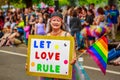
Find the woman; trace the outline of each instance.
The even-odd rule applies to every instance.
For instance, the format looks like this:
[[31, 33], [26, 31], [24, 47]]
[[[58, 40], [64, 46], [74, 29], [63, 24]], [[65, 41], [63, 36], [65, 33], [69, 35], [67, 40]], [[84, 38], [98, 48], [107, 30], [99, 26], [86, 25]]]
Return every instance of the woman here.
[[[56, 12], [51, 15], [50, 24], [50, 28], [48, 32], [47, 36], [71, 36], [70, 33], [69, 33], [66, 31], [64, 29], [62, 19], [63, 21], [63, 17], [62, 14], [61, 14], [57, 12]], [[76, 53], [74, 50], [74, 54], [73, 58], [74, 58], [72, 62], [70, 63], [73, 64], [74, 64], [76, 60]]]
[[70, 18], [70, 23], [71, 35], [76, 37], [76, 40], [77, 46], [76, 50], [80, 50], [81, 48], [80, 36], [80, 32], [82, 28], [80, 20], [77, 16], [77, 12], [75, 10], [71, 13], [73, 14], [71, 20]]
[[[47, 36], [71, 36], [70, 33], [66, 32], [63, 28], [63, 24], [62, 20], [63, 22], [63, 18], [62, 14], [61, 14], [57, 12], [56, 12], [52, 14], [50, 20], [50, 27], [48, 31]], [[76, 61], [76, 53], [74, 50], [73, 57], [73, 58], [71, 62], [70, 62], [72, 66]], [[47, 80], [50, 78], [42, 78], [42, 77], [38, 80]], [[56, 80], [54, 79], [49, 79], [52, 80]], [[59, 80], [58, 78], [57, 80]], [[61, 80], [61, 79], [60, 78], [60, 80]]]
[[98, 14], [99, 15], [95, 17], [93, 24], [99, 26], [100, 27], [104, 27], [105, 25], [105, 18], [104, 11], [102, 7], [99, 7], [97, 10]]
[[45, 31], [45, 24], [43, 22], [43, 18], [41, 17], [40, 16], [38, 24], [35, 25], [35, 33], [33, 34], [40, 35], [45, 35], [46, 34]]
[[[83, 24], [84, 25], [86, 25], [86, 28], [90, 28], [90, 27], [92, 24], [95, 16], [93, 11], [94, 10], [90, 9], [87, 11], [87, 15], [85, 20]], [[94, 42], [95, 41], [95, 37], [90, 35], [87, 35], [86, 38], [85, 43], [86, 41], [86, 47], [87, 47], [91, 46]]]
[[17, 45], [21, 43], [22, 43], [22, 36], [21, 31], [20, 33], [17, 27], [14, 27], [14, 31], [7, 39], [6, 46], [12, 46]]
[[81, 24], [83, 28], [87, 25], [84, 25], [85, 19], [86, 21], [87, 13], [87, 9], [83, 7], [81, 10], [80, 19]]
[[68, 9], [65, 15], [64, 20], [66, 26], [66, 30], [70, 32], [71, 31], [70, 26], [70, 20], [72, 17], [72, 12], [74, 8], [72, 7]]

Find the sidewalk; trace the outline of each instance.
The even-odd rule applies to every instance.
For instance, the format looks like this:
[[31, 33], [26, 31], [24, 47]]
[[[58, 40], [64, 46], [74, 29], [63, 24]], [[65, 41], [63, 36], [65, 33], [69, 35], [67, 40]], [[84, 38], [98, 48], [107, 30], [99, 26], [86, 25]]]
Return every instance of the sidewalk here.
[[20, 44], [16, 46], [19, 47], [23, 47], [27, 48], [27, 46], [23, 43]]

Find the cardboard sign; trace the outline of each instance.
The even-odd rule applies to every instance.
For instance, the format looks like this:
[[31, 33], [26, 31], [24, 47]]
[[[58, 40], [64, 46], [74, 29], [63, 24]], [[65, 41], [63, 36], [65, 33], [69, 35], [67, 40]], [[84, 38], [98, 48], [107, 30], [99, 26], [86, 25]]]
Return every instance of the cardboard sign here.
[[30, 75], [44, 77], [56, 78], [67, 79], [71, 79], [72, 77], [72, 65], [70, 64], [71, 58], [72, 60], [74, 45], [74, 41], [73, 37], [65, 37], [49, 36], [43, 36], [35, 35], [31, 35], [29, 36], [28, 45], [28, 55], [27, 60], [28, 68], [27, 73]]

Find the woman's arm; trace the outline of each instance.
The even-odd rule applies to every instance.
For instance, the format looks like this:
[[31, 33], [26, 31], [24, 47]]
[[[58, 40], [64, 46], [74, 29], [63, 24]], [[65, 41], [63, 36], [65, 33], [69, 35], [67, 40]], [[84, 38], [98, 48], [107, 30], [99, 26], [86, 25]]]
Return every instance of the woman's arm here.
[[[76, 51], [75, 46], [74, 44], [74, 48], [72, 60], [72, 61], [69, 63], [73, 65], [73, 63], [74, 65], [77, 59]], [[71, 34], [69, 33], [67, 33], [67, 36], [71, 36]], [[75, 45], [75, 40], [74, 43]]]
[[95, 25], [99, 25], [100, 21], [100, 16], [99, 16], [95, 18], [93, 24]]
[[37, 32], [37, 25], [35, 25], [35, 29], [34, 33], [36, 36]]

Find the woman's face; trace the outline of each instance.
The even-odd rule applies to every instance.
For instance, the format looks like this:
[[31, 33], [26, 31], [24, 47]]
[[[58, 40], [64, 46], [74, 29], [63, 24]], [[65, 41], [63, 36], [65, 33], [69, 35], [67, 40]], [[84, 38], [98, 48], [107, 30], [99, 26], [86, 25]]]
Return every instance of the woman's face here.
[[89, 15], [93, 14], [89, 11], [87, 11], [87, 14]]
[[43, 18], [40, 17], [39, 20], [40, 24], [41, 23], [43, 22]]
[[83, 8], [82, 10], [82, 13], [85, 14], [86, 14], [86, 12]]
[[58, 17], [55, 17], [51, 18], [50, 26], [51, 24], [52, 29], [60, 29], [60, 28], [62, 24], [62, 19]]

